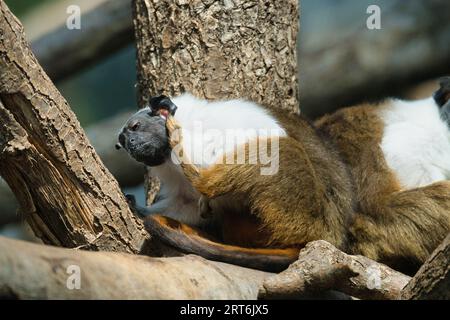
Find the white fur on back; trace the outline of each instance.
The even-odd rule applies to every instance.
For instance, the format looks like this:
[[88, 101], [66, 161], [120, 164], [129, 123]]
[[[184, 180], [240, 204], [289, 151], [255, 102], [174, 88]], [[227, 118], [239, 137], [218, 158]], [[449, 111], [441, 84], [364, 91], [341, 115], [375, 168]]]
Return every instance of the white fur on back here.
[[[241, 129], [247, 130], [251, 129], [256, 134], [245, 134], [239, 138], [246, 141], [258, 135], [259, 130], [268, 131], [273, 136], [286, 136], [286, 132], [266, 110], [257, 104], [242, 100], [234, 100], [210, 102], [194, 97], [188, 93], [171, 99], [178, 108], [175, 114], [175, 119], [181, 124], [183, 137], [183, 148], [188, 155], [197, 155], [201, 153], [206, 153], [206, 157], [200, 157], [200, 162], [192, 161], [200, 167], [206, 167], [210, 165], [224, 152], [228, 152], [230, 148], [223, 148], [214, 138], [202, 133], [211, 129], [222, 132], [225, 137], [226, 130]], [[164, 200], [153, 205], [154, 211], [177, 219], [182, 222], [197, 226], [201, 221], [197, 208], [197, 202], [200, 195], [188, 182], [179, 166], [168, 159], [164, 164], [152, 168], [152, 173], [159, 177], [162, 182], [161, 196]], [[202, 127], [202, 131], [198, 132], [198, 125]]]
[[[190, 160], [200, 167], [207, 167], [216, 161], [222, 154], [232, 150], [235, 145], [240, 144], [265, 133], [271, 136], [286, 136], [286, 132], [268, 112], [263, 108], [255, 103], [239, 99], [209, 102], [203, 99], [199, 99], [187, 93], [172, 99], [178, 107], [174, 118], [181, 124], [183, 134], [183, 147], [186, 153], [191, 156]], [[221, 143], [221, 139], [228, 138], [228, 143], [232, 138], [232, 144]], [[227, 132], [233, 134], [227, 137]]]
[[402, 187], [406, 189], [425, 186], [438, 181], [450, 179], [450, 131], [447, 125], [440, 117], [439, 110], [435, 102], [432, 98], [422, 100], [414, 101], [407, 101], [393, 100], [389, 107], [381, 109], [381, 115], [385, 125], [381, 147], [388, 165], [396, 174]]

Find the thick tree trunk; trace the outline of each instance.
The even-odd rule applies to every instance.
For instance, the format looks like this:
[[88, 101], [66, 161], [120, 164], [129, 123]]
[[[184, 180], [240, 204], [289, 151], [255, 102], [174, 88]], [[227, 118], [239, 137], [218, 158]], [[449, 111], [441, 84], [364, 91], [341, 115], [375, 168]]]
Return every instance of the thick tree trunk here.
[[[213, 100], [239, 97], [284, 110], [299, 112], [298, 99], [296, 57], [296, 39], [298, 28], [298, 0], [258, 1], [221, 1], [213, 0], [203, 1], [169, 0], [155, 1], [133, 0], [135, 33], [137, 45], [139, 105], [143, 106], [150, 96], [163, 93], [173, 96], [188, 91], [197, 96]], [[154, 179], [149, 179], [149, 203], [153, 198], [157, 189]]]
[[418, 300], [429, 299], [450, 299], [450, 233], [446, 238], [419, 270], [417, 273], [404, 289], [401, 294], [401, 299], [414, 299]]
[[117, 183], [104, 166], [89, 143], [75, 116], [68, 105], [39, 65], [26, 42], [22, 26], [9, 10], [4, 2], [0, 0], [0, 124], [0, 173], [12, 189], [19, 201], [22, 213], [34, 231], [45, 243], [69, 247], [82, 247], [98, 250], [110, 250], [130, 252], [139, 252], [143, 243], [147, 236], [140, 223], [130, 211]]

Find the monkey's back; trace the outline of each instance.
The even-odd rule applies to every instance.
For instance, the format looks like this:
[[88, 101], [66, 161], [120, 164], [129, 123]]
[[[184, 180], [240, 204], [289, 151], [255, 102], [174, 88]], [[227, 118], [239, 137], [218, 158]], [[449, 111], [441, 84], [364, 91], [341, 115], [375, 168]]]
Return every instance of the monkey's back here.
[[315, 123], [318, 129], [334, 143], [339, 151], [343, 161], [349, 169], [354, 188], [354, 196], [357, 202], [357, 210], [349, 229], [351, 240], [351, 253], [361, 254], [407, 272], [414, 272], [450, 231], [450, 181], [437, 181], [427, 186], [408, 188], [401, 184], [395, 171], [388, 165], [382, 147], [383, 137], [386, 133], [386, 126], [382, 116], [383, 109], [390, 107], [391, 100], [384, 105], [375, 106], [365, 105], [343, 109], [331, 115], [324, 116]]

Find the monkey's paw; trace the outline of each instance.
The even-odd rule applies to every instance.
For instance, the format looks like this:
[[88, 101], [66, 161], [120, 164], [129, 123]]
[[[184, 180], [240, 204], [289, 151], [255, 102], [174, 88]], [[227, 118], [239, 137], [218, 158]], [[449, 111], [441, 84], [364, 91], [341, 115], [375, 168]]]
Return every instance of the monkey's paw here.
[[135, 215], [141, 218], [146, 217], [140, 211], [137, 205], [136, 199], [134, 195], [129, 194], [125, 194], [125, 197], [130, 209]]
[[168, 116], [166, 123], [166, 127], [171, 147], [173, 148], [178, 145], [181, 144], [182, 140], [181, 131], [181, 127], [178, 123], [174, 118], [173, 116]]

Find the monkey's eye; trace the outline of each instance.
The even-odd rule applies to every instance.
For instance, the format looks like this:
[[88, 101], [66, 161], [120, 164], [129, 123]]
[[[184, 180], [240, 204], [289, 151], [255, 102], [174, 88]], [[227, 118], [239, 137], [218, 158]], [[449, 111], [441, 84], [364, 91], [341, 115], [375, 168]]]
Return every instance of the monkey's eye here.
[[138, 123], [137, 121], [136, 123], [132, 125], [130, 129], [131, 131], [135, 131], [139, 129], [140, 125], [139, 121]]

